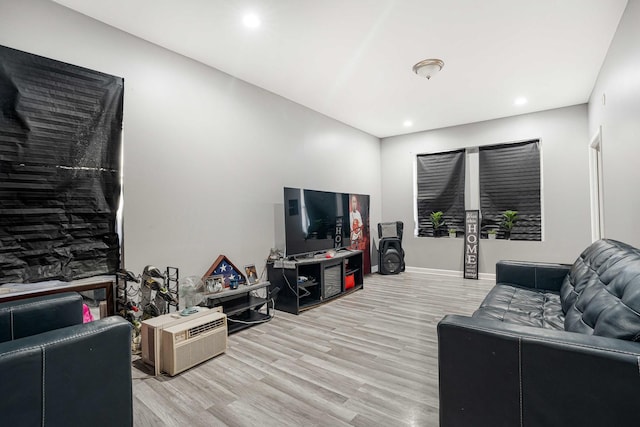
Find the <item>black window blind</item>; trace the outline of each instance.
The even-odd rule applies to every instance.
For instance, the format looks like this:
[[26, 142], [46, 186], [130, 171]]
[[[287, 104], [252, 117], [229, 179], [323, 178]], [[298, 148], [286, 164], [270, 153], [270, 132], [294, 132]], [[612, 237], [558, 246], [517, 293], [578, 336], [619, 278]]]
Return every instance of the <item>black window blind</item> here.
[[518, 212], [518, 218], [509, 238], [516, 240], [541, 240], [541, 201], [540, 152], [538, 139], [519, 143], [480, 147], [479, 156], [480, 199], [482, 218], [482, 229], [484, 233], [490, 229], [499, 229], [498, 236], [505, 237], [505, 230], [500, 226], [503, 220], [502, 213], [507, 210], [513, 210]]
[[454, 228], [460, 231], [464, 229], [465, 150], [458, 150], [451, 152], [417, 155], [417, 202], [418, 236], [434, 236], [434, 231], [430, 216], [432, 212], [442, 211], [445, 224], [440, 232], [445, 234], [447, 229]]
[[0, 46], [0, 283], [25, 283], [53, 279], [69, 280], [116, 272], [119, 261], [119, 243], [116, 231], [116, 215], [120, 192], [120, 164], [124, 82], [121, 78]]

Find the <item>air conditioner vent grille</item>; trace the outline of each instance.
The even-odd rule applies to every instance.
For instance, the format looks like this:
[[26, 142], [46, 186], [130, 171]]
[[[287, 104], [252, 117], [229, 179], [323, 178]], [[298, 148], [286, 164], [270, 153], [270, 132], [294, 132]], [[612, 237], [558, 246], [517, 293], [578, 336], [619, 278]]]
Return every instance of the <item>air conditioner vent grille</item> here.
[[204, 333], [217, 329], [224, 326], [225, 322], [225, 318], [219, 318], [188, 329], [188, 338], [193, 338]]

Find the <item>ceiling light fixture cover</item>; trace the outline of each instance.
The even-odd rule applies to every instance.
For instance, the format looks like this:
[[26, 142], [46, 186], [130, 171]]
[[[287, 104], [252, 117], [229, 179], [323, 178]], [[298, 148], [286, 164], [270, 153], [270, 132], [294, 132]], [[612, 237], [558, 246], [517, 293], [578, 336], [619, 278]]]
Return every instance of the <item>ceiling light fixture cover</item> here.
[[418, 75], [429, 79], [443, 68], [444, 64], [443, 60], [437, 59], [427, 59], [417, 63], [413, 67], [413, 71]]

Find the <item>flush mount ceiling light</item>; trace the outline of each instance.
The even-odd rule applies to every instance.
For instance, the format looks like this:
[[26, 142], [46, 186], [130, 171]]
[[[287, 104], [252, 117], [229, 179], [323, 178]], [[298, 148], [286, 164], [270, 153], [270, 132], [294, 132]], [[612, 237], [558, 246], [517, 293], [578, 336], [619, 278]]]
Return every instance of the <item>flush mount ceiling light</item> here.
[[443, 68], [444, 64], [443, 60], [437, 59], [427, 59], [417, 63], [413, 67], [413, 71], [418, 75], [429, 79]]

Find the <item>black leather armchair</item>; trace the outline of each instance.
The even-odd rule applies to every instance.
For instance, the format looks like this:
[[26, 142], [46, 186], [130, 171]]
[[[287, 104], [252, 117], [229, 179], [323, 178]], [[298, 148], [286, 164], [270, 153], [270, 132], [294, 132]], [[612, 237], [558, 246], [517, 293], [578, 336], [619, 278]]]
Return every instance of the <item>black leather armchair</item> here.
[[131, 329], [129, 323], [119, 317], [110, 317], [83, 324], [81, 296], [72, 292], [0, 304], [0, 419], [3, 426], [67, 426], [80, 425], [103, 426], [133, 426], [131, 367]]
[[[518, 262], [500, 262], [496, 270], [496, 285], [472, 317], [453, 315], [446, 316], [438, 325], [439, 353], [440, 426], [624, 426], [638, 425], [637, 409], [640, 405], [640, 345], [638, 341], [640, 293], [640, 255], [636, 249], [616, 241], [599, 241], [590, 246], [572, 266]], [[635, 319], [622, 313], [635, 313]]]

